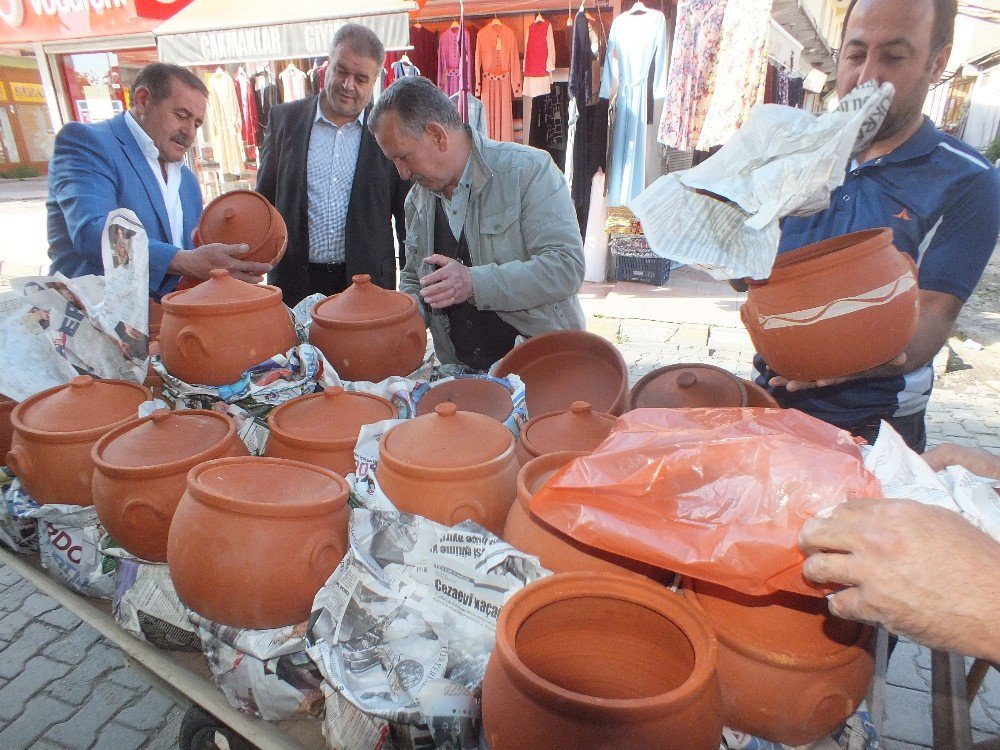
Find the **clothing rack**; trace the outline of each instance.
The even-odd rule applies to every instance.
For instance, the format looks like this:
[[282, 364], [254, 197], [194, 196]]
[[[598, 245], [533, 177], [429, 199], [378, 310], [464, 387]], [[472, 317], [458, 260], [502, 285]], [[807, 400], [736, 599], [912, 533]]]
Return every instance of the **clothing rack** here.
[[[483, 19], [489, 17], [519, 17], [538, 12], [544, 15], [560, 15], [564, 12], [560, 9], [536, 11], [536, 5], [535, 0], [523, 0], [516, 3], [505, 3], [489, 10], [482, 10], [478, 9], [472, 13], [466, 13], [466, 19]], [[412, 21], [422, 23], [431, 23], [453, 20], [458, 18], [453, 14], [433, 16], [419, 16]], [[585, 10], [606, 11], [613, 11], [613, 6], [607, 2], [595, 2], [586, 6]]]

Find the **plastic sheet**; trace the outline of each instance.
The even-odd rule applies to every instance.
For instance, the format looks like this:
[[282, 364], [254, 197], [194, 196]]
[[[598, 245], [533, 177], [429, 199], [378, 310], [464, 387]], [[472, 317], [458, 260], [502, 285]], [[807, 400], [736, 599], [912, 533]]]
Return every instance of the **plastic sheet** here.
[[821, 596], [825, 593], [805, 581], [800, 570], [804, 558], [795, 543], [803, 522], [821, 510], [850, 498], [883, 496], [878, 480], [864, 468], [860, 452], [850, 434], [792, 409], [639, 409], [618, 419], [612, 432], [593, 454], [574, 460], [552, 478], [531, 501], [532, 511], [556, 528], [586, 544], [754, 595], [764, 595], [781, 590]]

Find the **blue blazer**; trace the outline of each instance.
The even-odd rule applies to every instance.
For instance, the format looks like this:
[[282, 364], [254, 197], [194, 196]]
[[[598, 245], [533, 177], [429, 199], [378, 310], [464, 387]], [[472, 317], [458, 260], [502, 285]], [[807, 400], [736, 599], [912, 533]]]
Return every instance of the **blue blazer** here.
[[[58, 133], [49, 166], [47, 212], [50, 273], [59, 272], [70, 278], [89, 274], [102, 275], [101, 236], [109, 211], [126, 207], [135, 213], [146, 231], [149, 241], [149, 286], [151, 294], [157, 298], [174, 287], [179, 277], [167, 275], [167, 270], [178, 248], [172, 244], [167, 211], [154, 174], [122, 114], [102, 123], [88, 125], [74, 122], [67, 123]], [[192, 235], [202, 211], [202, 197], [195, 175], [183, 165], [180, 191], [183, 213], [183, 248], [193, 247]]]

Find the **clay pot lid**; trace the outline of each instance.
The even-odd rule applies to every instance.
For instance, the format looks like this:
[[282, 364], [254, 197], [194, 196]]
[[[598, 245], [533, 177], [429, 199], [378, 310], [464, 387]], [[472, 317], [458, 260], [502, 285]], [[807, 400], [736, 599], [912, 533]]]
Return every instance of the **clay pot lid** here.
[[482, 465], [500, 457], [507, 451], [513, 449], [513, 436], [507, 428], [490, 417], [472, 412], [459, 411], [455, 404], [445, 402], [436, 406], [434, 413], [416, 417], [391, 428], [382, 439], [382, 450], [398, 462], [433, 469], [456, 469]]
[[521, 437], [522, 444], [528, 452], [537, 455], [559, 451], [593, 451], [607, 438], [616, 420], [614, 416], [593, 411], [591, 405], [585, 401], [574, 401], [568, 410], [546, 414], [530, 419], [523, 429]]
[[166, 409], [156, 409], [150, 416], [130, 422], [95, 445], [95, 458], [114, 468], [135, 468], [160, 466], [192, 458], [218, 445], [236, 430], [232, 420], [225, 415], [205, 410], [192, 410], [170, 411]]
[[415, 302], [408, 294], [384, 289], [373, 283], [369, 274], [352, 275], [352, 285], [341, 293], [328, 297], [315, 305], [312, 310], [312, 319], [327, 323], [374, 323], [408, 314], [415, 309]]
[[630, 408], [739, 407], [746, 406], [746, 391], [740, 379], [722, 368], [700, 364], [678, 364], [657, 369], [646, 375], [633, 387], [630, 397]]
[[481, 378], [457, 378], [431, 388], [422, 396], [416, 406], [416, 416], [432, 413], [439, 404], [447, 402], [454, 403], [459, 411], [473, 412], [487, 416], [500, 422], [505, 422], [513, 410], [513, 402], [510, 394], [506, 388], [497, 382]]
[[81, 375], [73, 378], [68, 384], [51, 389], [21, 403], [17, 408], [17, 421], [26, 428], [43, 432], [56, 433], [80, 432], [109, 426], [136, 416], [139, 405], [150, 399], [150, 394], [144, 387], [131, 382], [116, 380], [98, 380], [88, 375]]
[[250, 250], [240, 257], [245, 260], [273, 264], [281, 255], [287, 242], [287, 228], [282, 217], [261, 194], [250, 190], [235, 190], [220, 195], [211, 201], [204, 209], [198, 224], [198, 233], [201, 243], [246, 244]]
[[250, 284], [231, 277], [226, 269], [213, 269], [210, 273], [210, 278], [189, 289], [170, 293], [163, 298], [162, 305], [167, 312], [187, 308], [218, 308], [224, 306], [239, 306], [258, 303], [273, 297], [279, 290], [272, 286]]
[[398, 413], [394, 406], [386, 399], [366, 393], [347, 391], [339, 386], [332, 386], [319, 393], [298, 397], [277, 407], [269, 413], [268, 424], [271, 429], [293, 438], [314, 443], [327, 443], [344, 439], [357, 439], [361, 426], [397, 417]]

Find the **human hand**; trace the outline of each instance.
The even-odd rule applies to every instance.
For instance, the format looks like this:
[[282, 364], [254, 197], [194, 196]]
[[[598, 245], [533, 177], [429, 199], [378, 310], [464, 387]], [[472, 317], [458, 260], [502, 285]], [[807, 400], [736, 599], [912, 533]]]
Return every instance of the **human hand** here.
[[839, 585], [847, 587], [828, 596], [829, 610], [836, 616], [875, 623], [933, 648], [996, 660], [1000, 657], [1000, 633], [994, 625], [995, 613], [1000, 610], [1000, 544], [950, 510], [906, 500], [886, 499], [853, 499], [836, 506], [828, 518], [812, 518], [803, 525], [798, 544], [807, 557], [803, 567], [804, 576], [815, 583]]
[[226, 269], [232, 277], [253, 284], [261, 283], [263, 276], [273, 268], [268, 264], [242, 260], [237, 257], [248, 252], [250, 248], [245, 244], [232, 245], [220, 243], [211, 243], [191, 249], [180, 250], [175, 255], [168, 269], [168, 273], [181, 275], [201, 280], [208, 279], [213, 269]]
[[794, 380], [787, 379], [779, 375], [773, 376], [767, 383], [772, 387], [784, 387], [790, 392], [815, 388], [820, 388], [855, 380], [863, 380], [869, 378], [880, 377], [890, 374], [889, 369], [904, 365], [907, 359], [905, 352], [885, 364], [854, 374], [837, 378], [823, 379], [814, 381]]
[[1000, 456], [994, 455], [986, 450], [949, 443], [944, 443], [933, 448], [924, 453], [921, 457], [936, 471], [940, 471], [951, 465], [960, 465], [975, 474], [1000, 480]]
[[439, 254], [434, 254], [424, 259], [424, 263], [438, 266], [438, 269], [420, 279], [421, 288], [420, 294], [425, 303], [435, 309], [447, 307], [465, 302], [473, 296], [473, 286], [471, 269], [455, 259]]

